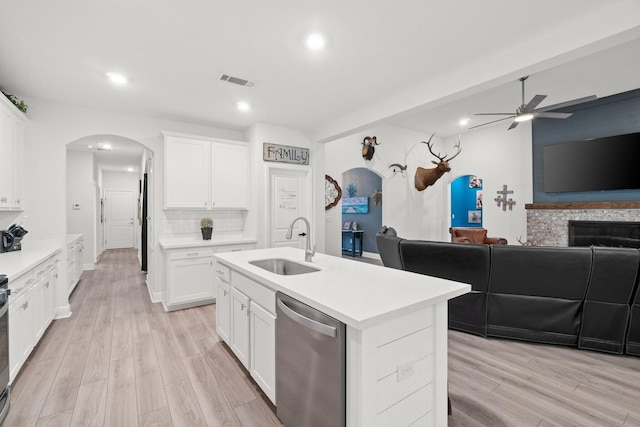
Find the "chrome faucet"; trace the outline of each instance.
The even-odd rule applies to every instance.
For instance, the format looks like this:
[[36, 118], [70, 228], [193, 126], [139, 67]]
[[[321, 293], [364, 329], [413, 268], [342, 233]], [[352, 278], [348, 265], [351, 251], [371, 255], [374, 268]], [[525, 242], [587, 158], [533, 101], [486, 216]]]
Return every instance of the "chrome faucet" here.
[[315, 247], [313, 251], [311, 248], [311, 235], [310, 224], [308, 220], [304, 217], [299, 217], [294, 219], [291, 223], [285, 236], [285, 238], [290, 240], [292, 238], [293, 228], [295, 224], [298, 220], [302, 220], [306, 225], [306, 240], [305, 261], [308, 262], [312, 262], [312, 258], [315, 254]]

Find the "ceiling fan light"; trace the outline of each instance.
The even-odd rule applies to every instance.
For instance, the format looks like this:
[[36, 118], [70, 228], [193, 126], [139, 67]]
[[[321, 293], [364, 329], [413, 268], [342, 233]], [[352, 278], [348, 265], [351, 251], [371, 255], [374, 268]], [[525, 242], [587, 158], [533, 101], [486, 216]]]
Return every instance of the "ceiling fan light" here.
[[522, 122], [532, 120], [534, 116], [532, 113], [525, 113], [518, 115], [513, 119], [517, 122]]

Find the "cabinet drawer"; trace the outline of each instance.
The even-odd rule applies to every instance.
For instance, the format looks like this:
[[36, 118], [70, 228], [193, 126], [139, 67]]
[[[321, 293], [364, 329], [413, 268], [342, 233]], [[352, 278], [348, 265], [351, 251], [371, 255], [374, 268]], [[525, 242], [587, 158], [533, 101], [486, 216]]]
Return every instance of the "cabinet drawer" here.
[[274, 291], [235, 271], [232, 271], [231, 284], [250, 298], [265, 309], [272, 314], [275, 314], [275, 308], [276, 300]]
[[230, 268], [225, 265], [218, 262], [217, 261], [215, 268], [215, 272], [217, 276], [218, 277], [223, 281], [227, 283], [230, 283], [231, 279], [231, 272]]
[[255, 244], [251, 243], [246, 244], [224, 245], [218, 247], [216, 252], [219, 253], [232, 252], [255, 249]]
[[26, 293], [32, 285], [36, 282], [37, 278], [33, 274], [33, 270], [30, 271], [10, 282], [9, 283], [9, 289], [11, 289], [11, 296], [10, 301], [15, 301], [17, 297]]
[[186, 250], [174, 251], [170, 251], [169, 256], [169, 260], [176, 260], [185, 259], [206, 257], [213, 256], [213, 249], [208, 248], [206, 249], [199, 248], [201, 249]]

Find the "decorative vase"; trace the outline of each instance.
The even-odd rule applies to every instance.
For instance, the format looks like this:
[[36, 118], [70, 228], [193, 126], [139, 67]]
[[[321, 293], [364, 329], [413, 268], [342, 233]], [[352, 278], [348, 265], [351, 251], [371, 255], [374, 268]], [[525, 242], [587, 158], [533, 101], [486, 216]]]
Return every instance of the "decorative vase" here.
[[213, 229], [212, 227], [203, 227], [201, 229], [203, 240], [211, 240], [212, 233]]

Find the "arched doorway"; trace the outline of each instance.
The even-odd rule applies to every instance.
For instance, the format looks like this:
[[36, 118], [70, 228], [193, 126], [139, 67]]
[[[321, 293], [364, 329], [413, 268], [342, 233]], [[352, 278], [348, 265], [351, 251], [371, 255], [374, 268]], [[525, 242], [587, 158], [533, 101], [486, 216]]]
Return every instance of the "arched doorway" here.
[[[375, 236], [382, 224], [382, 178], [376, 173], [367, 168], [353, 168], [342, 173], [342, 218], [343, 230], [349, 226], [352, 230], [355, 226], [362, 233], [361, 248], [357, 248], [357, 241], [355, 245], [358, 254], [367, 255], [375, 257], [378, 253]], [[350, 233], [343, 233], [343, 254], [353, 255], [354, 243], [346, 240], [355, 237]]]
[[475, 175], [465, 175], [457, 178], [451, 182], [450, 189], [451, 216], [450, 221], [451, 227], [476, 227], [481, 228], [483, 219], [483, 186], [482, 179]]
[[[83, 269], [91, 269], [103, 251], [111, 247], [128, 247], [137, 248], [143, 271], [152, 271], [151, 258], [147, 256], [149, 249], [148, 237], [153, 235], [146, 208], [153, 206], [151, 199], [153, 182], [152, 168], [153, 152], [137, 141], [122, 136], [101, 134], [84, 137], [67, 144], [66, 149], [66, 202], [67, 234], [83, 234], [85, 238], [85, 250]], [[125, 216], [118, 227], [107, 227], [113, 223], [104, 221], [108, 209], [124, 209]], [[119, 201], [119, 205], [109, 206], [110, 201]]]

